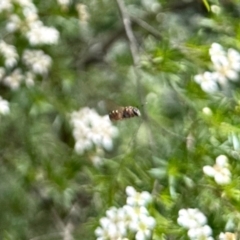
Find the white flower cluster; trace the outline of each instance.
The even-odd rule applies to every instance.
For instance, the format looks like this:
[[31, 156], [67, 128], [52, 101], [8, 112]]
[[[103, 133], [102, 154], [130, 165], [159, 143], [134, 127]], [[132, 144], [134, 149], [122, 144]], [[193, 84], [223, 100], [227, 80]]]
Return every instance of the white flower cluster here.
[[81, 23], [87, 23], [87, 22], [89, 19], [89, 15], [88, 10], [86, 5], [79, 3], [77, 4], [76, 5], [76, 11], [77, 9], [79, 19]]
[[[7, 20], [6, 30], [9, 32], [13, 32], [19, 30], [25, 35], [31, 45], [48, 44], [57, 44], [59, 37], [59, 32], [54, 28], [50, 27], [46, 27], [39, 19], [36, 6], [33, 4], [32, 0], [5, 0], [0, 2], [0, 13], [5, 12], [7, 13], [8, 21]], [[14, 13], [16, 5], [18, 10], [21, 10], [21, 14], [17, 15]]]
[[13, 90], [17, 90], [20, 86], [20, 85], [23, 80], [24, 76], [21, 71], [22, 70], [18, 68], [16, 69], [11, 73], [4, 78], [2, 79], [4, 80], [2, 80], [4, 84]]
[[13, 8], [12, 3], [12, 1], [10, 0], [3, 0], [1, 1], [0, 2], [0, 13], [4, 11], [9, 11]]
[[230, 232], [222, 233], [224, 232], [220, 233], [219, 238], [219, 240], [237, 240], [237, 238], [236, 234]]
[[44, 26], [42, 22], [38, 20], [36, 22], [29, 24], [29, 30], [26, 34], [27, 37], [31, 45], [50, 44], [55, 44], [58, 42], [59, 34], [59, 33], [55, 28], [49, 27]]
[[42, 75], [47, 74], [49, 68], [50, 68], [52, 61], [51, 57], [47, 55], [41, 50], [25, 50], [23, 53], [23, 54], [22, 58], [24, 62], [34, 73]]
[[73, 1], [69, 0], [57, 0], [58, 4], [61, 6], [66, 6], [71, 5], [69, 4]]
[[113, 143], [112, 139], [118, 135], [117, 127], [113, 126], [108, 116], [101, 116], [94, 110], [86, 107], [77, 111], [76, 111], [71, 114], [71, 122], [73, 126], [73, 135], [76, 141], [75, 145], [75, 149], [77, 153], [82, 154], [87, 150], [91, 149], [94, 145], [98, 150], [98, 148], [102, 149], [111, 150], [113, 147]]
[[226, 52], [221, 45], [217, 43], [212, 43], [211, 48], [210, 47], [209, 52], [213, 66], [214, 71], [212, 72], [206, 71], [205, 73], [197, 75], [194, 78], [197, 83], [201, 86], [202, 90], [206, 92], [211, 93], [215, 92], [219, 90], [219, 86], [223, 87], [227, 85], [229, 80], [235, 82], [239, 80], [240, 64], [240, 54], [236, 50], [231, 48]]
[[[0, 114], [5, 115], [7, 115], [10, 111], [9, 107], [9, 103], [6, 99], [5, 101], [0, 95]], [[0, 68], [0, 81], [3, 81], [5, 73], [5, 68], [1, 67]]]
[[229, 169], [228, 159], [225, 155], [221, 155], [216, 158], [216, 163], [213, 167], [211, 166], [204, 166], [203, 168], [203, 172], [207, 175], [214, 178], [215, 182], [220, 185], [222, 185], [227, 184], [231, 182], [231, 173]]
[[113, 207], [106, 211], [106, 216], [100, 219], [100, 225], [95, 231], [96, 237], [97, 235], [97, 240], [108, 240], [127, 239], [128, 234], [135, 234], [135, 240], [142, 240], [149, 239], [155, 226], [156, 222], [154, 218], [150, 216], [146, 206], [152, 200], [152, 196], [147, 191], [141, 192], [137, 192], [133, 187], [129, 186], [126, 188], [127, 198], [127, 204], [121, 208], [117, 208]]
[[5, 61], [5, 65], [7, 68], [11, 68], [15, 66], [17, 63], [19, 57], [15, 47], [12, 45], [7, 44], [7, 43], [2, 40], [0, 42], [0, 54], [4, 57]]
[[[38, 14], [37, 9], [32, 0], [4, 0], [0, 2], [0, 14], [5, 14], [7, 18], [6, 25], [6, 30], [12, 33], [17, 31], [21, 32], [22, 35], [26, 37], [30, 44], [34, 46], [38, 45], [47, 44], [57, 44], [59, 37], [59, 32], [54, 28], [45, 26], [39, 18]], [[47, 55], [41, 50], [24, 50], [23, 53], [22, 60], [27, 67], [29, 67], [30, 72], [29, 70], [22, 74], [22, 70], [16, 68], [14, 71], [7, 74], [8, 71], [0, 69], [0, 80], [7, 86], [14, 90], [18, 89], [22, 81], [24, 80], [26, 85], [30, 86], [34, 85], [35, 74], [46, 75], [51, 65], [52, 61], [51, 57]], [[16, 66], [20, 57], [19, 56], [16, 49], [13, 45], [8, 44], [3, 41], [0, 41], [0, 55], [2, 55], [4, 59], [4, 63], [6, 68], [12, 68]]]
[[22, 73], [21, 69], [17, 68], [7, 75], [6, 74], [5, 68], [1, 67], [0, 68], [0, 81], [5, 85], [9, 87], [9, 88], [13, 90], [17, 90], [20, 86], [24, 79], [26, 85], [30, 87], [30, 86], [34, 85], [34, 80], [35, 76], [33, 72], [25, 72], [25, 74]]
[[5, 101], [0, 95], [0, 114], [5, 115], [7, 115], [10, 111], [9, 107], [9, 103], [6, 99]]
[[179, 216], [177, 220], [179, 225], [187, 229], [188, 229], [188, 237], [192, 240], [214, 240], [212, 236], [212, 229], [205, 223], [207, 223], [207, 219], [205, 215], [198, 209], [189, 208], [187, 209], [181, 209], [179, 212]]

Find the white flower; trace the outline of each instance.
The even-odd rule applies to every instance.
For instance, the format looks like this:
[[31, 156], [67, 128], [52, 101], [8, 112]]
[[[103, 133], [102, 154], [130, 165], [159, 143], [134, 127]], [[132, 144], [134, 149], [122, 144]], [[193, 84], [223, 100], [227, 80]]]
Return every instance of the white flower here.
[[199, 84], [201, 86], [202, 90], [208, 93], [212, 93], [218, 91], [218, 88], [216, 75], [217, 74], [206, 71], [208, 72], [206, 72], [202, 74], [195, 75], [194, 78], [195, 82]]
[[104, 240], [109, 239], [109, 235], [108, 230], [107, 228], [97, 227], [95, 231], [95, 235], [97, 236], [97, 240]]
[[228, 160], [226, 156], [225, 155], [221, 155], [216, 158], [216, 163], [213, 167], [211, 166], [204, 166], [203, 168], [203, 172], [207, 175], [214, 178], [215, 182], [220, 185], [222, 185], [230, 183], [231, 179], [231, 173], [229, 169], [228, 168]]
[[217, 5], [211, 5], [211, 10], [214, 14], [219, 15], [221, 12], [221, 8]]
[[219, 155], [216, 159], [216, 164], [221, 167], [228, 167], [228, 158], [224, 155]]
[[5, 101], [0, 95], [0, 114], [5, 115], [9, 114], [10, 110], [9, 107], [9, 103], [6, 99]]
[[136, 233], [135, 239], [138, 240], [143, 240], [148, 239], [151, 235], [152, 230], [155, 226], [156, 222], [154, 218], [150, 216], [142, 215], [141, 215], [138, 222], [134, 222], [135, 226], [134, 225]]
[[7, 86], [11, 88], [13, 90], [15, 90], [19, 88], [21, 83], [23, 79], [23, 75], [21, 74], [21, 70], [19, 69], [15, 69], [11, 74], [6, 76], [3, 80], [3, 83]]
[[230, 48], [229, 50], [228, 48], [227, 56], [229, 63], [232, 69], [239, 72], [240, 70], [240, 56], [239, 52], [238, 52], [234, 49]]
[[70, 5], [72, 1], [70, 0], [57, 0], [58, 4], [63, 7], [66, 7]]
[[238, 79], [238, 73], [240, 70], [240, 54], [234, 49], [229, 48], [227, 52], [225, 52], [221, 45], [217, 43], [213, 43], [210, 48], [209, 51], [213, 65], [214, 65], [215, 73], [217, 80], [220, 84], [224, 86], [228, 83], [228, 79], [233, 81], [237, 81]]
[[203, 167], [203, 172], [207, 175], [211, 177], [214, 177], [216, 172], [214, 168], [211, 166], [207, 166], [209, 165]]
[[20, 6], [25, 7], [34, 7], [32, 6], [36, 7], [35, 6], [32, 2], [32, 0], [18, 0], [16, 1]]
[[84, 23], [88, 21], [89, 17], [89, 12], [88, 14], [87, 6], [83, 4], [79, 3], [76, 5], [76, 9], [78, 13], [80, 21]]
[[50, 68], [52, 61], [51, 57], [47, 55], [41, 50], [25, 50], [22, 58], [24, 62], [34, 73], [43, 75], [48, 73], [48, 69]]
[[207, 220], [207, 219], [205, 215], [197, 209], [194, 209], [191, 208], [187, 209], [181, 209], [179, 212], [179, 216], [177, 220], [179, 225], [183, 226], [184, 228], [188, 229], [188, 235], [191, 240], [215, 240], [211, 237], [212, 233], [212, 229], [207, 225], [206, 226]]
[[30, 28], [26, 35], [31, 45], [48, 44], [56, 44], [58, 41], [59, 37], [59, 33], [55, 28], [49, 27], [44, 26], [42, 22], [40, 21], [36, 21], [30, 24]]
[[38, 27], [43, 26], [43, 24], [39, 19], [37, 11], [37, 9], [34, 4], [29, 5], [25, 6], [24, 6], [22, 10], [23, 14], [25, 18], [25, 23], [28, 28], [27, 30], [26, 28], [27, 33], [31, 28], [35, 27], [40, 26]]
[[219, 59], [218, 58], [218, 62], [217, 60], [214, 65], [216, 72], [215, 71], [215, 76], [219, 83], [224, 86], [225, 85], [228, 83], [228, 79], [233, 81], [237, 81], [238, 79], [238, 73], [234, 70], [230, 64], [230, 62], [226, 59], [228, 58], [223, 57]]
[[85, 153], [83, 152], [90, 149], [94, 146], [99, 148], [103, 148], [110, 151], [113, 147], [113, 143], [112, 138], [116, 137], [118, 133], [117, 128], [113, 126], [108, 116], [103, 116], [98, 115], [96, 111], [86, 107], [86, 108], [81, 109], [77, 112], [73, 112], [71, 115], [71, 122], [73, 126], [73, 135], [76, 141], [75, 146], [75, 150], [80, 154]]
[[208, 116], [212, 116], [212, 114], [213, 114], [211, 109], [207, 107], [204, 107], [202, 110], [203, 113]]
[[112, 207], [106, 211], [106, 215], [108, 218], [109, 219], [113, 222], [115, 222], [115, 223], [123, 221], [125, 213], [123, 209], [119, 208], [121, 209], [117, 209], [116, 207]]
[[13, 7], [12, 2], [11, 0], [1, 0], [0, 3], [0, 13], [4, 11], [8, 11], [12, 10]]
[[127, 199], [127, 204], [131, 206], [144, 206], [149, 203], [152, 199], [152, 197], [150, 193], [145, 191], [140, 193], [135, 190], [132, 186], [128, 186], [126, 189], [126, 192], [128, 196]]
[[135, 227], [138, 226], [139, 222], [143, 215], [144, 216], [149, 216], [149, 213], [147, 209], [143, 206], [140, 207], [138, 206], [133, 207], [128, 205], [122, 206], [125, 213], [125, 216], [124, 221], [129, 228], [130, 229], [135, 232], [137, 228]]
[[215, 174], [214, 178], [216, 183], [219, 183], [217, 184], [222, 185], [227, 184], [231, 182], [231, 174], [230, 170], [226, 168], [221, 168], [223, 169], [219, 169], [217, 173]]
[[[35, 6], [32, 2], [33, 1], [23, 0], [18, 0], [15, 2], [19, 5], [20, 5], [19, 11], [21, 11], [18, 15], [13, 13], [12, 12], [8, 18], [8, 22], [6, 24], [6, 30], [9, 32], [13, 32], [20, 29], [24, 34], [28, 33], [29, 32], [32, 25], [32, 24], [40, 22], [39, 19], [37, 12], [37, 8]], [[20, 17], [21, 15], [21, 19]]]
[[236, 234], [228, 232], [225, 233], [221, 232], [219, 236], [219, 240], [237, 240], [236, 235]]
[[57, 0], [60, 5], [69, 5], [71, 2], [71, 0]]
[[[103, 160], [104, 152], [102, 148], [97, 147], [96, 151], [93, 156], [92, 154], [90, 157], [90, 159], [94, 165], [95, 166], [100, 166], [103, 162]], [[83, 152], [82, 150], [81, 152]]]
[[27, 87], [32, 87], [35, 83], [34, 84], [35, 74], [33, 72], [29, 72], [29, 71], [25, 73], [25, 75], [24, 80]]
[[[75, 151], [79, 154], [83, 154], [84, 152], [85, 151], [90, 150], [93, 146], [93, 144], [91, 140], [82, 138], [80, 142], [79, 138], [80, 139], [79, 133], [79, 129], [75, 130], [77, 131], [73, 130], [73, 135], [75, 139], [76, 142], [74, 147]], [[84, 131], [83, 131], [84, 133], [86, 132]], [[76, 140], [77, 139], [79, 140]]]
[[177, 220], [178, 224], [182, 226], [187, 229], [196, 228], [200, 226], [202, 226], [206, 224], [207, 220], [206, 216], [201, 212], [197, 209], [190, 208], [186, 209], [181, 209], [179, 212], [179, 216]]
[[212, 229], [207, 225], [202, 225], [204, 226], [199, 226], [195, 228], [190, 228], [188, 231], [188, 235], [190, 239], [207, 239], [203, 237], [208, 237], [212, 235]]
[[20, 28], [22, 22], [21, 21], [21, 20], [18, 15], [14, 14], [11, 14], [6, 25], [6, 30], [9, 32], [13, 32]]
[[127, 227], [124, 222], [124, 214], [125, 214], [123, 209], [118, 209], [114, 207], [113, 207], [106, 211], [106, 217], [104, 217], [100, 219], [100, 223], [101, 227], [99, 227], [95, 230], [95, 234], [99, 237], [104, 239], [104, 237], [108, 239], [115, 239], [123, 237], [126, 235], [126, 231]]
[[226, 54], [226, 53], [221, 45], [217, 43], [212, 43], [211, 48], [210, 46], [209, 52], [211, 59], [213, 63], [219, 59], [220, 58], [227, 55]]
[[17, 53], [16, 48], [12, 45], [10, 45], [4, 42], [5, 41], [0, 41], [0, 53], [4, 56], [5, 60], [5, 66], [10, 68], [16, 65], [17, 63], [17, 61], [19, 57]]
[[155, 219], [149, 215], [148, 211], [145, 207], [141, 206], [141, 207], [137, 206], [133, 207], [128, 205], [126, 205], [121, 208], [112, 207], [106, 211], [106, 217], [100, 218], [100, 226], [95, 230], [95, 234], [98, 240], [127, 240], [127, 235], [129, 232], [131, 237], [133, 232], [136, 234], [135, 237], [136, 240], [143, 240], [148, 239], [151, 235], [152, 231], [156, 224]]

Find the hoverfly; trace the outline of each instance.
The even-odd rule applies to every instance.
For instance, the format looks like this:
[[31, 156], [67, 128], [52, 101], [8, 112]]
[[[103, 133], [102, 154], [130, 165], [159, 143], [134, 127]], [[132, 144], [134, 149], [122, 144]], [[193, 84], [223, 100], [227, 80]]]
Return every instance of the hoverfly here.
[[141, 116], [140, 110], [138, 108], [130, 106], [126, 106], [128, 107], [120, 107], [119, 109], [111, 111], [109, 114], [109, 117], [111, 121], [116, 121], [125, 119], [135, 117]]

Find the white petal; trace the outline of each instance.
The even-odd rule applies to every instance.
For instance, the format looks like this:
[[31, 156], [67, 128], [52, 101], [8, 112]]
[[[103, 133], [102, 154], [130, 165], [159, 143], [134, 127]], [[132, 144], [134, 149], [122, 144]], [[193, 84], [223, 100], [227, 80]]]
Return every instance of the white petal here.
[[136, 190], [131, 186], [127, 186], [126, 189], [126, 194], [129, 196], [133, 196], [136, 192]]
[[228, 158], [224, 155], [219, 155], [216, 159], [216, 164], [219, 166], [224, 167], [228, 165]]
[[216, 174], [214, 178], [216, 183], [220, 185], [224, 185], [230, 183], [231, 181], [231, 177], [228, 175], [224, 175], [220, 173]]
[[213, 167], [209, 166], [204, 166], [203, 168], [203, 172], [207, 175], [211, 177], [214, 177], [216, 173], [216, 171]]

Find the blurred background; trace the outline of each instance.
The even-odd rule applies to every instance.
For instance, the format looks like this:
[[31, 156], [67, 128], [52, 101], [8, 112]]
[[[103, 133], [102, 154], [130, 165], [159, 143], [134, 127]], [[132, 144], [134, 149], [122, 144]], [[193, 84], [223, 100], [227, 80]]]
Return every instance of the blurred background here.
[[[100, 238], [94, 230], [101, 225], [99, 221], [111, 206], [122, 207], [126, 202], [126, 186], [133, 186], [138, 192], [147, 191], [153, 198], [149, 211], [156, 224], [150, 235], [140, 238], [131, 233], [125, 239], [217, 239], [221, 232], [231, 232], [236, 235], [220, 239], [238, 239], [240, 217], [239, 166], [240, 154], [240, 93], [239, 89], [240, 55], [239, 28], [240, 4], [239, 0], [97, 0], [54, 0], [50, 1], [30, 0], [0, 0], [0, 192], [0, 239], [8, 240], [17, 239], [41, 240], [56, 239], [122, 239], [107, 236]], [[177, 222], [179, 209], [196, 208], [205, 214], [211, 233], [201, 237], [191, 238], [188, 229]], [[111, 122], [108, 117], [108, 112], [132, 105], [140, 110], [142, 116]], [[220, 154], [225, 156], [224, 164], [214, 161]], [[204, 166], [212, 167], [211, 174], [203, 170]]]

